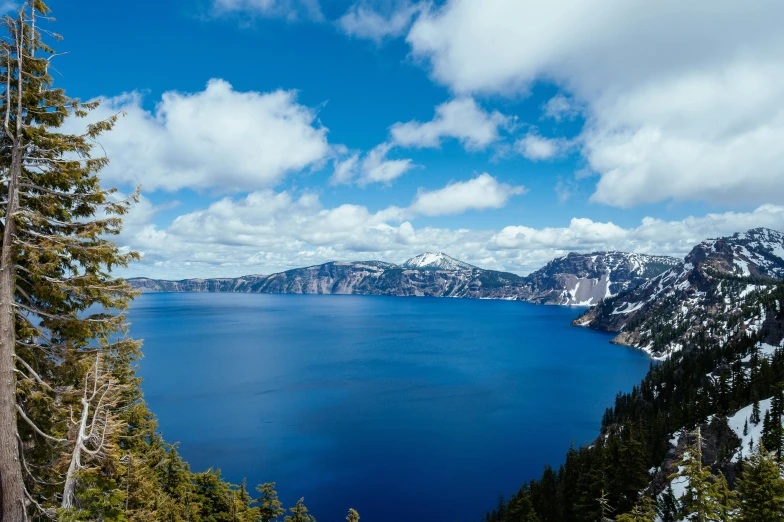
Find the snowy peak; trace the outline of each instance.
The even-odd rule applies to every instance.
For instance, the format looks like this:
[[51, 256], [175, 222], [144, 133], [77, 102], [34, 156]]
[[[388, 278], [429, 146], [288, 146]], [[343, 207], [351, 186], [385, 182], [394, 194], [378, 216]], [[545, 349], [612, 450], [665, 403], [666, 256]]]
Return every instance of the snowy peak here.
[[686, 262], [702, 268], [707, 268], [728, 275], [743, 277], [758, 277], [780, 279], [784, 278], [784, 234], [774, 230], [763, 228], [756, 228], [743, 233], [737, 233], [728, 237], [705, 240], [696, 246], [686, 258]]
[[449, 271], [470, 270], [478, 269], [477, 267], [458, 260], [444, 253], [433, 253], [427, 252], [414, 257], [403, 263], [402, 267], [409, 269], [426, 270], [445, 270]]
[[784, 234], [770, 229], [758, 228], [730, 236], [706, 240], [695, 246], [682, 263], [629, 291], [604, 301], [578, 319], [575, 324], [619, 333], [614, 342], [641, 348], [657, 358], [664, 358], [688, 345], [692, 339], [702, 336], [714, 337], [725, 332], [759, 332], [768, 319], [760, 306], [760, 299], [774, 290], [784, 277]]

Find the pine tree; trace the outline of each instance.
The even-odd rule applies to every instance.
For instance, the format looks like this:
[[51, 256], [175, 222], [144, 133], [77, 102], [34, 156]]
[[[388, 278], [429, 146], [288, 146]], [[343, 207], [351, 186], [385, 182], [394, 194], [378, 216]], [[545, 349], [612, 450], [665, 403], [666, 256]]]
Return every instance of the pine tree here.
[[756, 426], [760, 423], [760, 410], [759, 401], [755, 393], [752, 407], [751, 420], [752, 424]]
[[716, 501], [716, 509], [713, 514], [713, 518], [709, 519], [718, 522], [729, 522], [733, 520], [733, 514], [737, 506], [736, 501], [737, 496], [735, 492], [730, 490], [725, 476], [720, 472], [712, 486], [712, 495]]
[[[112, 518], [124, 506], [117, 473], [122, 467], [117, 435], [126, 428], [119, 412], [124, 407], [125, 383], [114, 374], [117, 367], [138, 356], [138, 344], [122, 335], [126, 330], [122, 312], [134, 294], [128, 284], [111, 276], [111, 271], [139, 257], [134, 253], [124, 254], [106, 237], [119, 233], [129, 202], [116, 200], [110, 191], [101, 188], [97, 174], [107, 163], [107, 158], [90, 156], [93, 140], [113, 125], [115, 118], [88, 125], [85, 133], [77, 135], [58, 132], [67, 116], [85, 117], [98, 103], [83, 104], [54, 87], [50, 69], [54, 51], [43, 42], [39, 23], [52, 21], [44, 0], [26, 0], [14, 18], [6, 17], [2, 24], [8, 36], [0, 45], [0, 122], [0, 218], [0, 383], [0, 490], [2, 495], [0, 519], [13, 521], [25, 519], [28, 506], [52, 517], [58, 494], [64, 498], [64, 508], [83, 497], [97, 518]], [[116, 402], [90, 414], [97, 432], [85, 433], [70, 422], [69, 409], [77, 419], [85, 413], [85, 389], [80, 387], [89, 371], [115, 396]], [[78, 448], [87, 440], [102, 440], [101, 447]], [[34, 474], [33, 468], [41, 471], [25, 485], [22, 474]], [[67, 489], [62, 492], [54, 485], [65, 477]], [[73, 479], [78, 473], [84, 491], [79, 491]], [[99, 501], [86, 492], [100, 490]], [[95, 305], [101, 309], [93, 314], [86, 311]]]
[[657, 502], [657, 511], [662, 522], [676, 522], [680, 510], [679, 503], [675, 496], [671, 483], [667, 483], [669, 484]]
[[761, 442], [762, 446], [764, 446], [766, 450], [770, 451], [776, 448], [775, 434], [771, 417], [770, 410], [766, 410], [763, 422], [763, 427], [761, 437]]
[[743, 475], [738, 484], [738, 491], [740, 498], [739, 522], [779, 522], [784, 519], [784, 479], [782, 479], [782, 471], [780, 466], [765, 448], [759, 448], [749, 459], [744, 466]]
[[744, 423], [743, 434], [744, 436], [748, 436], [749, 431], [748, 426], [748, 419], [746, 419]]
[[616, 494], [615, 508], [622, 512], [628, 511], [633, 507], [638, 496], [638, 492], [647, 487], [650, 481], [648, 470], [648, 456], [644, 441], [642, 430], [634, 428], [628, 420], [624, 425], [620, 435], [619, 446], [613, 473], [613, 489]]
[[346, 519], [347, 522], [359, 522], [360, 518], [359, 514], [355, 509], [351, 508], [350, 508], [347, 516]]
[[277, 519], [281, 515], [286, 511], [281, 507], [281, 503], [275, 490], [275, 482], [261, 484], [256, 487], [256, 491], [261, 495], [256, 501], [259, 505], [259, 522], [271, 522]]
[[234, 498], [235, 506], [234, 512], [236, 513], [235, 519], [239, 522], [255, 522], [259, 519], [260, 513], [258, 507], [251, 507], [253, 500], [247, 490], [247, 486], [246, 479], [243, 478], [240, 484], [240, 488], [233, 497]]
[[606, 493], [603, 490], [600, 497], [596, 499], [599, 509], [600, 516], [599, 517], [599, 522], [612, 522], [612, 520], [608, 517], [616, 510], [610, 506]]
[[656, 505], [653, 499], [646, 495], [643, 495], [634, 507], [631, 512], [619, 515], [615, 518], [617, 522], [655, 522], [657, 514]]
[[711, 516], [720, 509], [712, 487], [712, 475], [709, 470], [703, 468], [702, 461], [702, 445], [700, 429], [696, 429], [696, 443], [687, 449], [679, 465], [680, 471], [672, 475], [669, 479], [681, 478], [686, 480], [686, 492], [681, 501], [681, 517], [698, 522], [707, 522], [711, 520]]
[[288, 508], [292, 515], [288, 515], [284, 518], [284, 522], [316, 522], [316, 520], [308, 511], [304, 504], [304, 498], [300, 498], [296, 504], [293, 508]]

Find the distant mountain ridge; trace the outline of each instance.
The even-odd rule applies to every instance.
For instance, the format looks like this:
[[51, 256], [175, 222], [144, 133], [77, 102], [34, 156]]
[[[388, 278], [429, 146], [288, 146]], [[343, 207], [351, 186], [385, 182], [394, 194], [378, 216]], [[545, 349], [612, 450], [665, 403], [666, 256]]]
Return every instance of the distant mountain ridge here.
[[716, 337], [731, 335], [740, 331], [757, 332], [779, 328], [771, 323], [773, 319], [765, 311], [765, 298], [784, 277], [784, 233], [769, 229], [758, 228], [742, 233], [737, 233], [731, 236], [706, 240], [694, 247], [681, 263], [643, 283], [604, 301], [576, 320], [574, 324], [619, 333], [613, 342], [641, 348], [656, 358], [666, 358], [699, 336]]
[[506, 272], [482, 269], [451, 257], [443, 253], [424, 253], [408, 260], [401, 265], [381, 261], [331, 262], [269, 275], [252, 275], [235, 278], [192, 279], [170, 281], [136, 278], [129, 280], [133, 287], [144, 292], [226, 292], [316, 294], [343, 294], [508, 299], [545, 304], [576, 305], [594, 305], [602, 299], [634, 287], [678, 264], [678, 260], [669, 257], [617, 252], [596, 252], [589, 254], [572, 253], [552, 261], [541, 269], [525, 277]]

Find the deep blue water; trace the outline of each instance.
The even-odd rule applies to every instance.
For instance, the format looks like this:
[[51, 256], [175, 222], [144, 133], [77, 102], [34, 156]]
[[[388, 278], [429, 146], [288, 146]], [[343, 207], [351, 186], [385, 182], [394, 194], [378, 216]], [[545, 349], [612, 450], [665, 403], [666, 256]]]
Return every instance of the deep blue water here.
[[343, 520], [349, 507], [355, 507], [366, 522], [477, 520], [495, 505], [501, 492], [507, 498], [525, 481], [540, 474], [545, 463], [560, 465], [572, 440], [579, 446], [597, 436], [602, 414], [620, 390], [629, 390], [647, 371], [650, 361], [641, 352], [609, 344], [607, 335], [569, 325], [579, 311], [574, 308], [532, 305], [518, 302], [462, 299], [234, 294], [145, 294], [137, 299], [129, 316], [132, 335], [145, 340], [141, 372], [145, 394], [167, 441], [180, 441], [180, 451], [196, 472], [214, 466], [235, 483], [246, 477], [250, 485], [274, 480], [286, 507], [302, 495], [311, 512], [322, 522]]

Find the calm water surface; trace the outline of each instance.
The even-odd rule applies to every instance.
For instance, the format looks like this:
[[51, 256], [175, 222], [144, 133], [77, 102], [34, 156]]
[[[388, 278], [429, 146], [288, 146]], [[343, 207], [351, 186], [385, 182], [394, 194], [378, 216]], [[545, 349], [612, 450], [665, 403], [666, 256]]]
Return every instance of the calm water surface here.
[[354, 506], [366, 522], [477, 520], [496, 504], [499, 493], [508, 498], [526, 480], [539, 475], [545, 463], [560, 465], [572, 439], [578, 445], [596, 437], [603, 412], [620, 390], [630, 390], [646, 373], [650, 362], [641, 352], [609, 344], [609, 336], [569, 325], [579, 311], [573, 308], [533, 305], [517, 302], [468, 299], [224, 294], [146, 294], [137, 299], [130, 314], [132, 335], [145, 340], [141, 372], [145, 394], [167, 440], [180, 442], [180, 451], [196, 472], [214, 466], [235, 483], [247, 476], [250, 485], [274, 480], [286, 507], [304, 495], [306, 505], [321, 522], [344, 520], [347, 509]]

